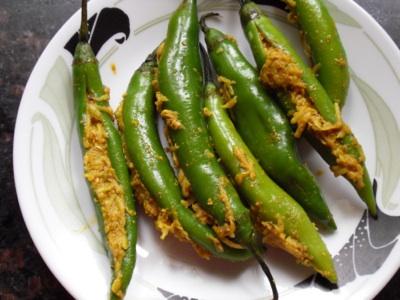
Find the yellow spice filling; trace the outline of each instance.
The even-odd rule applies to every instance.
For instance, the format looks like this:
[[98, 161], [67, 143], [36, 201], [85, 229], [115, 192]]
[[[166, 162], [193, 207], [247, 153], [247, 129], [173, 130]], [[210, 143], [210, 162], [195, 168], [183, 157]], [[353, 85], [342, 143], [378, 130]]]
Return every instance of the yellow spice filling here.
[[168, 127], [169, 127], [174, 130], [178, 130], [183, 128], [183, 126], [178, 117], [178, 113], [175, 111], [164, 109], [161, 112], [161, 116], [165, 121]]
[[[336, 115], [337, 123], [330, 123], [323, 118], [308, 95], [305, 84], [302, 79], [303, 73], [290, 55], [282, 50], [269, 45], [267, 41], [263, 38], [267, 59], [260, 73], [260, 79], [266, 85], [274, 89], [281, 89], [290, 93], [292, 102], [296, 105], [296, 110], [291, 116], [291, 123], [296, 125], [295, 137], [299, 138], [305, 129], [311, 131], [322, 143], [328, 147], [336, 158], [337, 165], [331, 168], [335, 176], [343, 175], [353, 182], [360, 189], [364, 187], [363, 177], [364, 173], [362, 164], [365, 160], [365, 156], [361, 152], [359, 157], [355, 157], [348, 153], [347, 147], [341, 143], [341, 139], [350, 134], [351, 130], [348, 125], [342, 121], [340, 109], [337, 103], [335, 103]], [[354, 144], [358, 145], [357, 141], [354, 137]]]
[[[221, 241], [232, 248], [243, 249], [241, 245], [233, 241], [235, 237], [236, 230], [236, 226], [234, 214], [230, 204], [230, 200], [225, 188], [229, 181], [229, 179], [225, 177], [220, 178], [220, 182], [218, 187], [219, 189], [219, 193], [218, 200], [222, 202], [225, 206], [225, 223], [221, 225], [216, 224], [212, 226], [213, 230]], [[212, 201], [210, 201], [210, 202], [212, 206]]]
[[151, 196], [141, 181], [139, 176], [136, 172], [133, 177], [132, 184], [134, 188], [135, 192], [135, 197], [143, 206], [146, 214], [152, 218], [153, 218], [155, 226], [161, 233], [160, 239], [164, 240], [169, 233], [176, 237], [179, 241], [184, 242], [189, 242], [201, 258], [210, 259], [211, 257], [211, 253], [192, 241], [178, 220], [175, 212], [172, 212], [164, 208], [160, 208], [156, 202]]
[[254, 162], [246, 156], [246, 155], [245, 151], [237, 146], [233, 146], [233, 152], [239, 163], [239, 167], [244, 170], [243, 172], [236, 174], [235, 179], [236, 182], [239, 186], [247, 177], [251, 180], [256, 180], [256, 174], [254, 170]]
[[[285, 231], [285, 224], [282, 215], [276, 214], [273, 220], [264, 220], [262, 216], [263, 204], [258, 202], [250, 208], [253, 216], [256, 216], [255, 225], [256, 230], [260, 233], [263, 244], [279, 248], [287, 252], [296, 258], [297, 263], [314, 268], [319, 273], [325, 277], [329, 278], [335, 276], [335, 270], [321, 270], [315, 265], [313, 256], [308, 253], [308, 247], [300, 242], [299, 242], [295, 231], [288, 235]], [[329, 253], [325, 254], [329, 256]]]
[[[163, 103], [168, 101], [168, 98], [164, 95], [157, 91], [156, 94], [156, 101], [155, 103], [157, 111], [160, 112], [162, 111]], [[155, 82], [156, 83], [158, 84], [158, 81], [153, 81], [153, 86], [156, 86]]]
[[125, 251], [129, 246], [125, 229], [126, 220], [125, 215], [127, 211], [123, 190], [119, 183], [109, 158], [107, 144], [107, 134], [104, 127], [101, 111], [105, 110], [112, 115], [112, 111], [107, 108], [97, 105], [97, 101], [109, 100], [109, 91], [106, 87], [105, 96], [101, 99], [96, 99], [89, 96], [87, 105], [84, 136], [84, 146], [86, 150], [84, 157], [84, 176], [90, 183], [95, 195], [94, 201], [100, 205], [104, 220], [104, 228], [107, 239], [107, 243], [113, 259], [113, 264], [116, 276], [112, 285], [113, 292], [119, 296], [123, 293], [120, 291], [122, 275], [121, 270], [122, 266], [122, 262], [125, 256]]
[[230, 109], [234, 107], [234, 106], [237, 102], [237, 96], [236, 96], [234, 91], [233, 86], [236, 82], [228, 79], [228, 78], [222, 76], [218, 76], [218, 82], [220, 86], [220, 93], [222, 98], [224, 102], [223, 108], [228, 109]]

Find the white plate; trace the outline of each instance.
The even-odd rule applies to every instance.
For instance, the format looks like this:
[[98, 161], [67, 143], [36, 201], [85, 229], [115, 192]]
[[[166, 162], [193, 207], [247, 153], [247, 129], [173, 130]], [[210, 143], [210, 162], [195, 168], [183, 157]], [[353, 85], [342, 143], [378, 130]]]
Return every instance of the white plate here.
[[[349, 299], [373, 298], [400, 267], [400, 245], [397, 241], [400, 230], [400, 187], [400, 158], [398, 154], [400, 147], [400, 108], [397, 102], [400, 91], [400, 56], [398, 48], [370, 16], [350, 0], [328, 1], [329, 9], [335, 19], [348, 55], [352, 80], [343, 118], [351, 125], [366, 153], [368, 170], [377, 184], [377, 199], [380, 212], [378, 222], [369, 218], [362, 203], [347, 182], [341, 178], [334, 178], [326, 166], [312, 150], [302, 147], [302, 154], [314, 172], [318, 171], [318, 178], [339, 228], [335, 233], [320, 232], [334, 258], [339, 277], [339, 288], [331, 290], [323, 286], [308, 268], [296, 265], [293, 259], [279, 250], [270, 249], [266, 256], [276, 280], [282, 299], [298, 299], [302, 296], [312, 299]], [[51, 270], [70, 293], [78, 299], [107, 299], [110, 276], [109, 264], [98, 233], [94, 210], [82, 174], [81, 157], [74, 120], [71, 89], [71, 68], [72, 56], [65, 46], [78, 29], [81, 15], [77, 12], [55, 36], [43, 53], [32, 73], [21, 102], [15, 132], [14, 168], [19, 202], [27, 226], [37, 248]], [[254, 261], [235, 263], [217, 260], [205, 261], [197, 257], [191, 248], [170, 238], [162, 242], [149, 219], [140, 215], [137, 266], [125, 299], [260, 299], [270, 296], [269, 284]], [[93, 17], [93, 35], [101, 47], [98, 53], [104, 83], [111, 87], [112, 105], [116, 106], [125, 90], [131, 75], [148, 54], [165, 36], [169, 14], [178, 6], [181, 0], [114, 1], [96, 0], [89, 3], [89, 15]], [[245, 54], [251, 56], [239, 24], [236, 1], [222, 1], [204, 0], [199, 3], [200, 13], [205, 10], [220, 11], [225, 18], [210, 24], [236, 37]], [[293, 41], [299, 48], [297, 31], [286, 23], [284, 15], [275, 8], [265, 7], [272, 19]]]

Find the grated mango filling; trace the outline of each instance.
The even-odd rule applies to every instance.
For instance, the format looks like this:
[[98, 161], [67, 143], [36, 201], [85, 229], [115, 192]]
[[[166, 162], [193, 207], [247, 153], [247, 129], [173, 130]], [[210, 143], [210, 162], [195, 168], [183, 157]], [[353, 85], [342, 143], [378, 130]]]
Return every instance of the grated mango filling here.
[[163, 109], [161, 112], [161, 116], [165, 121], [168, 127], [169, 127], [174, 130], [178, 130], [183, 128], [183, 126], [181, 122], [179, 121], [178, 114], [176, 111], [169, 110], [167, 109]]
[[[312, 259], [307, 252], [307, 247], [298, 241], [294, 238], [286, 235], [285, 230], [284, 223], [281, 216], [279, 214], [275, 216], [275, 222], [258, 220], [255, 224], [256, 229], [260, 233], [262, 238], [262, 242], [266, 245], [270, 245], [274, 247], [280, 248], [294, 256], [298, 262], [304, 265], [311, 266]], [[252, 207], [252, 210], [258, 211], [261, 208], [257, 208]], [[253, 215], [259, 216], [258, 212]]]
[[[231, 240], [235, 237], [236, 226], [233, 212], [230, 206], [229, 199], [225, 189], [226, 184], [229, 180], [226, 178], [221, 178], [219, 186], [219, 194], [218, 199], [223, 202], [226, 208], [225, 211], [225, 223], [222, 225], [218, 225], [215, 219], [195, 202], [190, 206], [195, 213], [196, 219], [198, 219], [201, 223], [211, 225], [219, 240], [223, 243], [234, 248], [244, 248]], [[179, 129], [183, 127], [175, 128], [173, 124], [180, 123], [176, 116], [168, 111], [168, 115], [164, 115], [164, 119], [166, 120], [166, 125], [164, 131], [165, 136], [169, 146], [169, 151], [171, 154], [174, 166], [178, 171], [178, 181], [181, 187], [182, 193], [184, 195], [191, 195], [190, 183], [180, 166], [179, 160], [176, 154], [176, 150], [179, 149], [179, 145], [173, 144], [168, 128]], [[210, 151], [206, 149], [205, 154], [209, 159], [214, 158], [214, 154]], [[161, 103], [168, 100], [159, 93], [157, 99], [161, 99]], [[214, 200], [209, 198], [208, 205], [212, 205]], [[208, 114], [206, 113], [212, 114], [212, 112], [203, 109], [203, 113]], [[168, 110], [161, 110], [161, 116]], [[217, 249], [222, 247], [214, 243]], [[211, 240], [216, 241], [211, 236]]]
[[153, 219], [156, 229], [160, 231], [161, 233], [160, 239], [164, 240], [168, 234], [175, 236], [179, 241], [183, 242], [187, 242], [191, 244], [191, 245], [199, 256], [208, 260], [211, 258], [211, 253], [203, 248], [196, 243], [191, 240], [188, 234], [183, 228], [176, 215], [176, 213], [164, 208], [159, 207], [159, 206], [143, 184], [137, 172], [133, 170], [134, 174], [132, 181], [132, 185], [135, 192], [135, 196], [139, 203], [143, 205], [145, 213]]
[[[224, 204], [225, 208], [225, 222], [221, 225], [216, 224], [212, 227], [214, 231], [222, 242], [233, 248], [242, 249], [243, 247], [232, 240], [235, 238], [236, 227], [234, 214], [230, 204], [229, 197], [227, 193], [225, 188], [230, 179], [222, 177], [218, 186], [219, 192], [218, 200], [219, 200]], [[212, 206], [212, 200], [210, 204]]]
[[313, 268], [323, 276], [329, 278], [335, 276], [334, 270], [321, 270], [313, 262], [314, 258], [308, 252], [308, 247], [300, 242], [296, 239], [296, 232], [292, 232], [292, 236], [288, 236], [285, 232], [285, 227], [283, 219], [281, 215], [277, 214], [274, 221], [264, 221], [261, 216], [262, 205], [261, 201], [251, 208], [253, 215], [258, 217], [255, 221], [255, 228], [260, 233], [263, 244], [279, 248], [287, 252], [296, 258], [297, 263]]
[[[272, 46], [262, 36], [264, 43], [264, 48], [267, 58], [265, 63], [260, 72], [260, 80], [267, 86], [273, 89], [283, 90], [290, 93], [291, 97], [291, 101], [295, 104], [296, 109], [291, 116], [290, 122], [296, 126], [295, 137], [299, 139], [305, 129], [310, 131], [326, 146], [330, 149], [331, 153], [335, 156], [337, 165], [330, 167], [335, 176], [344, 175], [355, 184], [357, 188], [362, 189], [364, 185], [363, 177], [364, 171], [362, 164], [366, 160], [362, 150], [358, 157], [349, 154], [346, 146], [340, 142], [346, 135], [352, 135], [351, 129], [342, 121], [340, 109], [337, 103], [335, 103], [336, 115], [336, 123], [330, 123], [323, 118], [308, 95], [305, 84], [302, 79], [303, 72], [289, 54], [280, 49]], [[354, 145], [360, 149], [358, 142], [353, 136]]]
[[233, 152], [239, 163], [239, 167], [244, 170], [243, 172], [236, 174], [235, 179], [236, 182], [239, 186], [247, 177], [251, 180], [256, 180], [256, 174], [254, 170], [254, 162], [246, 156], [246, 154], [244, 150], [235, 145], [234, 147], [233, 145]]
[[[156, 95], [156, 103], [155, 101], [156, 108], [158, 112], [161, 112], [162, 110], [163, 103], [168, 101], [168, 98], [159, 92], [157, 90]], [[154, 83], [153, 86], [155, 86]], [[156, 82], [158, 81], [153, 81]]]
[[123, 188], [119, 185], [118, 180], [108, 154], [107, 141], [108, 137], [103, 122], [102, 111], [113, 115], [111, 108], [97, 105], [98, 101], [109, 101], [109, 89], [105, 87], [105, 96], [99, 99], [88, 96], [84, 134], [84, 146], [86, 150], [84, 157], [84, 176], [90, 183], [95, 195], [94, 202], [98, 203], [101, 208], [104, 221], [104, 229], [107, 240], [107, 244], [113, 260], [113, 265], [116, 276], [112, 284], [112, 291], [117, 295], [122, 295], [121, 289], [122, 279], [122, 263], [125, 256], [125, 251], [129, 246], [125, 226], [126, 222], [125, 213], [135, 213], [133, 212], [128, 212], [125, 203]]
[[219, 199], [225, 206], [225, 221], [224, 225], [220, 226], [214, 226], [214, 231], [216, 231], [218, 236], [221, 238], [227, 237], [230, 238], [234, 238], [235, 236], [236, 227], [235, 223], [234, 214], [232, 209], [230, 205], [229, 198], [225, 188], [228, 182], [228, 178], [220, 178], [220, 182], [218, 187], [219, 191]]
[[194, 211], [196, 219], [200, 221], [202, 224], [213, 225], [216, 223], [215, 219], [198, 204], [195, 200], [193, 202], [192, 200], [191, 209]]
[[203, 113], [205, 117], [211, 117], [212, 115], [212, 111], [210, 110], [206, 107], [203, 109]]
[[234, 91], [233, 86], [236, 82], [228, 79], [228, 78], [222, 76], [218, 76], [218, 81], [220, 88], [220, 93], [222, 98], [224, 102], [223, 108], [228, 109], [230, 109], [234, 107], [234, 106], [237, 102], [237, 96], [236, 96]]
[[177, 178], [179, 183], [181, 187], [182, 196], [186, 199], [187, 198], [191, 195], [191, 186], [189, 181], [183, 172], [182, 169], [179, 169]]
[[[223, 251], [223, 244], [227, 245], [233, 248], [242, 249], [243, 247], [231, 240], [235, 235], [236, 226], [232, 209], [230, 208], [229, 199], [225, 189], [226, 181], [229, 179], [221, 179], [219, 187], [219, 198], [224, 204], [226, 208], [225, 213], [226, 213], [225, 220], [227, 222], [220, 226], [217, 225], [217, 221], [197, 203], [191, 192], [190, 182], [185, 175], [182, 169], [178, 166], [178, 181], [181, 187], [182, 193], [186, 200], [182, 200], [185, 206], [192, 209], [195, 215], [195, 218], [203, 224], [210, 225], [216, 234], [218, 238], [210, 236], [208, 238], [212, 240], [217, 250], [221, 252]], [[174, 158], [175, 165], [179, 166], [179, 162], [175, 153]], [[209, 198], [208, 201], [208, 205], [213, 205], [213, 199]], [[167, 141], [171, 141], [167, 134]]]

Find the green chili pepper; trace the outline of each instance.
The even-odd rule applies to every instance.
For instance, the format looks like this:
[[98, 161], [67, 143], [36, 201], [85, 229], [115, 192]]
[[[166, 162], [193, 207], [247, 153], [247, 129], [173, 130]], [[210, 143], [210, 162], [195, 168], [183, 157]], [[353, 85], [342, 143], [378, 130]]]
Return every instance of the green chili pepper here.
[[134, 176], [134, 187], [137, 200], [143, 202], [146, 212], [155, 219], [156, 226], [162, 233], [162, 239], [171, 231], [180, 240], [190, 242], [199, 254], [208, 260], [211, 255], [234, 261], [241, 261], [252, 257], [250, 251], [242, 249], [234, 249], [222, 244], [211, 227], [197, 219], [194, 212], [185, 203], [189, 203], [189, 200], [185, 201], [173, 169], [161, 143], [157, 127], [155, 104], [155, 91], [152, 84], [155, 79], [155, 68], [157, 67], [156, 55], [154, 51], [134, 73], [129, 83], [126, 93], [117, 110], [116, 115], [123, 142], [131, 162]]
[[294, 21], [300, 25], [300, 32], [302, 39], [304, 48], [312, 67], [316, 73], [317, 79], [325, 89], [332, 101], [338, 102], [340, 107], [344, 107], [348, 91], [350, 80], [346, 53], [340, 38], [336, 25], [323, 0], [297, 0], [293, 1], [283, 0], [291, 11], [289, 19]]
[[[235, 180], [238, 189], [248, 203], [254, 216], [256, 227], [262, 235], [263, 242], [269, 245], [279, 247], [295, 256], [299, 263], [312, 267], [332, 282], [336, 283], [337, 277], [332, 258], [317, 230], [302, 207], [289, 195], [270, 179], [251, 152], [237, 131], [226, 110], [217, 86], [212, 80], [208, 78], [205, 88], [205, 105], [209, 111], [207, 120], [214, 146], [223, 163]], [[211, 68], [210, 61], [207, 68]]]
[[306, 66], [284, 35], [275, 27], [261, 9], [253, 2], [246, 0], [241, 0], [240, 16], [243, 28], [253, 53], [257, 65], [260, 71], [260, 78], [267, 88], [275, 94], [291, 119], [291, 123], [296, 127], [295, 137], [299, 138], [304, 135], [321, 156], [329, 165], [335, 176], [343, 176], [350, 182], [366, 205], [373, 216], [377, 216], [377, 208], [371, 182], [365, 164], [365, 157], [361, 146], [352, 132], [349, 126], [342, 121], [339, 103], [333, 103], [324, 89], [314, 75], [310, 68]]
[[202, 16], [200, 21], [211, 60], [220, 79], [220, 87], [223, 91], [222, 96], [228, 106], [230, 101], [234, 101], [230, 110], [232, 118], [239, 133], [268, 175], [300, 204], [312, 217], [336, 230], [336, 226], [331, 213], [324, 199], [320, 188], [314, 176], [310, 171], [298, 158], [296, 146], [291, 125], [282, 109], [266, 92], [259, 80], [259, 73], [247, 60], [241, 52], [236, 42], [216, 29], [207, 27], [204, 19], [215, 14], [211, 13]]
[[202, 68], [199, 50], [199, 38], [197, 9], [196, 0], [184, 0], [170, 18], [165, 43], [160, 51], [160, 56], [158, 66], [158, 86], [157, 101], [162, 104], [161, 115], [166, 122], [173, 150], [179, 161], [180, 167], [188, 180], [192, 192], [199, 205], [215, 219], [216, 223], [213, 228], [222, 241], [234, 241], [248, 249], [258, 248], [258, 241], [251, 220], [249, 210], [245, 207], [231, 182], [220, 165], [212, 147], [203, 111], [203, 104], [202, 91], [203, 85]]
[[82, 16], [79, 42], [76, 47], [73, 63], [73, 85], [74, 103], [77, 117], [78, 133], [84, 158], [84, 166], [85, 176], [94, 202], [99, 224], [100, 231], [110, 258], [113, 274], [111, 284], [110, 299], [118, 299], [123, 298], [132, 276], [136, 260], [136, 244], [137, 238], [136, 215], [133, 193], [130, 183], [130, 176], [119, 135], [113, 123], [113, 112], [109, 104], [109, 90], [103, 85], [99, 71], [97, 60], [88, 42], [87, 13], [87, 2], [82, 0]]

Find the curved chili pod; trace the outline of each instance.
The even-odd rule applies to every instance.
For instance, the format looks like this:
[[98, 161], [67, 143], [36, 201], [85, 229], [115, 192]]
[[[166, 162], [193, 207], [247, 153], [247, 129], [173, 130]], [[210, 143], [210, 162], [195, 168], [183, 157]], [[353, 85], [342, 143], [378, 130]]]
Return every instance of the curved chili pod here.
[[296, 146], [291, 125], [282, 109], [266, 92], [264, 87], [259, 80], [259, 74], [243, 55], [234, 39], [213, 28], [207, 27], [204, 20], [209, 16], [214, 14], [207, 14], [202, 16], [200, 21], [211, 60], [221, 81], [220, 86], [223, 91], [222, 96], [227, 105], [234, 99], [235, 102], [230, 109], [232, 118], [239, 133], [268, 175], [289, 194], [315, 219], [335, 230], [336, 225], [315, 177], [305, 165], [298, 158]]
[[314, 71], [318, 80], [325, 89], [332, 101], [338, 102], [340, 107], [343, 107], [346, 101], [350, 80], [347, 57], [346, 53], [334, 21], [323, 0], [297, 0], [293, 1], [285, 0], [281, 0], [286, 3], [291, 12], [289, 19], [294, 21], [300, 25], [300, 32], [305, 50]]
[[113, 272], [110, 295], [110, 299], [118, 299], [123, 298], [132, 276], [136, 260], [136, 249], [137, 235], [135, 203], [130, 182], [130, 176], [120, 138], [113, 122], [113, 112], [109, 104], [109, 89], [103, 86], [97, 60], [87, 40], [87, 14], [86, 1], [82, 1], [82, 20], [80, 34], [80, 40], [75, 50], [73, 64], [73, 88], [74, 102], [77, 118], [78, 134], [83, 154], [85, 175], [98, 217], [99, 229], [102, 235], [104, 243], [109, 255]]
[[205, 88], [205, 105], [207, 109], [207, 119], [213, 143], [217, 153], [235, 181], [238, 189], [250, 207], [255, 220], [255, 226], [260, 233], [265, 244], [281, 248], [296, 257], [298, 262], [306, 266], [310, 266], [333, 283], [338, 282], [332, 258], [317, 230], [302, 207], [270, 178], [261, 167], [237, 131], [226, 110], [218, 88], [212, 81], [207, 81]]
[[155, 105], [155, 91], [152, 84], [155, 78], [155, 70], [157, 66], [156, 53], [151, 53], [143, 64], [135, 71], [129, 83], [126, 93], [117, 110], [116, 115], [123, 142], [128, 154], [128, 158], [132, 163], [134, 178], [133, 182], [135, 191], [136, 199], [143, 202], [147, 214], [154, 218], [156, 226], [162, 233], [162, 238], [171, 232], [179, 239], [191, 243], [200, 256], [209, 259], [211, 255], [217, 257], [235, 261], [244, 261], [252, 256], [250, 251], [243, 249], [234, 249], [220, 242], [213, 229], [196, 218], [195, 212], [186, 205], [190, 201], [185, 201], [173, 169], [161, 143], [158, 132]]
[[320, 155], [329, 165], [335, 176], [343, 176], [350, 182], [367, 206], [371, 215], [376, 216], [377, 212], [376, 202], [371, 183], [365, 163], [365, 157], [361, 146], [347, 124], [342, 121], [339, 103], [333, 103], [324, 89], [314, 75], [310, 68], [306, 66], [284, 35], [275, 27], [264, 13], [254, 2], [243, 0], [241, 4], [240, 15], [242, 26], [251, 48], [257, 65], [260, 71], [260, 77], [266, 88], [273, 92], [291, 119], [291, 123], [296, 127], [295, 137], [305, 136]]
[[203, 102], [202, 91], [203, 85], [202, 68], [199, 50], [199, 36], [197, 8], [195, 0], [184, 0], [170, 18], [165, 44], [160, 51], [157, 80], [159, 89], [157, 96], [161, 109], [161, 114], [167, 125], [172, 147], [178, 159], [180, 166], [190, 185], [191, 190], [198, 204], [216, 220], [214, 229], [221, 240], [234, 241], [247, 248], [256, 248], [258, 244], [251, 220], [249, 210], [243, 205], [237, 192], [220, 165], [212, 147], [203, 111]]

